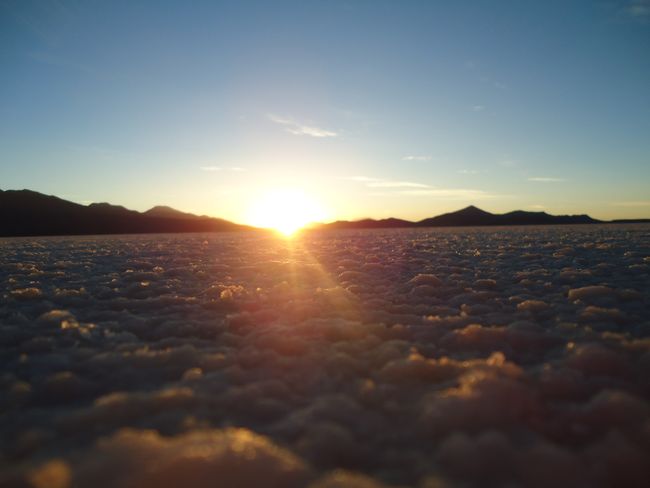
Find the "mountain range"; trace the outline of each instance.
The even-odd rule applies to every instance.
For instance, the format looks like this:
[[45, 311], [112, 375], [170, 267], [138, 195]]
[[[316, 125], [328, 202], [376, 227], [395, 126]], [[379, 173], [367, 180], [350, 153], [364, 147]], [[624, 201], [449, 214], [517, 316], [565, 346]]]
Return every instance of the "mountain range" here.
[[[156, 206], [144, 212], [138, 212], [121, 206], [105, 203], [79, 204], [29, 190], [0, 190], [0, 236], [75, 235], [153, 233], [212, 232], [253, 230], [256, 228], [235, 223], [222, 219], [182, 212], [167, 206]], [[587, 215], [552, 215], [542, 212], [515, 211], [503, 214], [493, 214], [472, 206], [463, 209], [415, 222], [394, 218], [378, 220], [366, 219], [355, 221], [338, 221], [330, 223], [310, 225], [310, 229], [353, 229], [473, 226], [541, 225], [650, 222], [650, 219], [603, 221], [594, 219]]]
[[234, 231], [249, 230], [253, 228], [221, 219], [194, 215], [163, 206], [158, 206], [142, 213], [106, 203], [93, 203], [89, 205], [83, 205], [28, 190], [0, 190], [0, 236], [69, 235], [156, 233]]
[[380, 220], [368, 219], [357, 221], [339, 221], [327, 224], [321, 224], [321, 227], [330, 228], [391, 228], [414, 227], [439, 227], [462, 226], [496, 226], [519, 225], [585, 224], [604, 223], [604, 221], [594, 219], [587, 215], [551, 215], [545, 212], [531, 212], [519, 210], [503, 214], [495, 214], [482, 210], [472, 205], [457, 211], [448, 213], [414, 222], [406, 220], [392, 218]]

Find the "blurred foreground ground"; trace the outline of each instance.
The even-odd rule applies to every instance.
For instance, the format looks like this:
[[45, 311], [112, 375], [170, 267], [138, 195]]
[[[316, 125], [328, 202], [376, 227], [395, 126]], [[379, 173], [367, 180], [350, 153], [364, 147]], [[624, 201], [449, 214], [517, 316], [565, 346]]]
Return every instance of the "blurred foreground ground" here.
[[244, 486], [248, 487], [511, 486], [646, 486], [650, 469], [650, 226], [591, 226], [361, 231], [308, 233], [288, 241], [251, 233], [0, 239], [0, 350], [1, 422], [0, 485], [44, 487]]

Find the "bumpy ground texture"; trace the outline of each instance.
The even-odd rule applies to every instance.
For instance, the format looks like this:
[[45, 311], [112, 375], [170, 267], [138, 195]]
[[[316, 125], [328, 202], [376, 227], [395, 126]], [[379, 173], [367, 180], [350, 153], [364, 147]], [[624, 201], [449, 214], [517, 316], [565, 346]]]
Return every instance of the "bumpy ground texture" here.
[[360, 231], [311, 233], [288, 241], [257, 233], [10, 239], [0, 240], [0, 341], [1, 433], [0, 485], [42, 487], [348, 487], [419, 486], [644, 486], [650, 475], [650, 226], [586, 226], [537, 228]]

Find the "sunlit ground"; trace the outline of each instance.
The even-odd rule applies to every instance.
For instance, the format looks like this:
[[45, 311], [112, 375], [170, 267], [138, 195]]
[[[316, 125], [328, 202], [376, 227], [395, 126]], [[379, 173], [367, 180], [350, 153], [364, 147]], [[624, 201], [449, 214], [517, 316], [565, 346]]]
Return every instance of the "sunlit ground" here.
[[[41, 487], [208, 486], [279, 487], [492, 486], [644, 486], [649, 478], [650, 226], [541, 227], [537, 228], [302, 232], [299, 239], [280, 239], [268, 233], [5, 239], [0, 241], [0, 332], [1, 402], [0, 485]], [[262, 206], [268, 226], [290, 230], [308, 217], [274, 220], [281, 209], [296, 208], [301, 198], [284, 194]]]

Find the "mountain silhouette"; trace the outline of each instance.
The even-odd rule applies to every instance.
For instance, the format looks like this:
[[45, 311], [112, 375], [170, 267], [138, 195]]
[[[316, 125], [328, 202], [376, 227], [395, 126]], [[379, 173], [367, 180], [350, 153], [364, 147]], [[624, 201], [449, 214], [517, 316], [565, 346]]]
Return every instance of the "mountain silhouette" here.
[[480, 209], [474, 206], [469, 206], [461, 210], [422, 220], [415, 224], [420, 227], [435, 226], [482, 226], [505, 225], [537, 225], [572, 224], [601, 223], [601, 221], [594, 219], [587, 215], [551, 215], [545, 212], [533, 212], [518, 210], [503, 214], [493, 214]]
[[166, 207], [155, 207], [146, 212], [142, 213], [119, 206], [106, 203], [95, 203], [85, 206], [55, 197], [28, 190], [0, 190], [0, 236], [71, 235], [106, 234], [162, 233], [235, 231], [253, 229], [226, 220], [188, 214]]
[[314, 224], [309, 227], [314, 228], [333, 228], [344, 229], [349, 228], [356, 229], [391, 228], [412, 227], [416, 224], [405, 220], [394, 218], [388, 218], [379, 220], [371, 219], [365, 219], [357, 221], [338, 221], [326, 224]]
[[438, 226], [456, 226], [495, 225], [497, 216], [471, 205], [455, 212], [443, 214], [438, 216], [425, 219], [414, 224], [419, 227]]
[[[0, 190], [0, 237], [21, 236], [164, 233], [242, 231], [256, 228], [238, 224], [222, 219], [196, 215], [180, 211], [167, 206], [156, 206], [144, 212], [130, 210], [122, 206], [105, 203], [79, 204], [29, 190]], [[607, 222], [594, 219], [587, 215], [551, 215], [545, 212], [531, 212], [519, 210], [501, 214], [493, 214], [471, 205], [463, 209], [414, 222], [396, 218], [378, 219], [366, 219], [355, 221], [338, 221], [330, 223], [309, 225], [309, 229], [359, 229], [470, 226], [545, 225], [570, 224], [619, 223], [648, 223], [650, 219], [623, 219]]]
[[425, 219], [415, 222], [397, 219], [391, 219], [377, 220], [367, 219], [356, 221], [339, 221], [327, 224], [321, 224], [319, 228], [345, 229], [360, 228], [405, 228], [428, 227], [475, 226], [539, 225], [568, 224], [584, 224], [603, 223], [604, 221], [594, 219], [587, 215], [551, 215], [545, 212], [531, 212], [519, 210], [503, 214], [493, 214], [471, 205], [460, 210]]
[[172, 218], [181, 219], [192, 219], [209, 218], [207, 217], [200, 217], [194, 214], [189, 213], [180, 211], [168, 206], [160, 205], [152, 208], [142, 213], [151, 217]]

